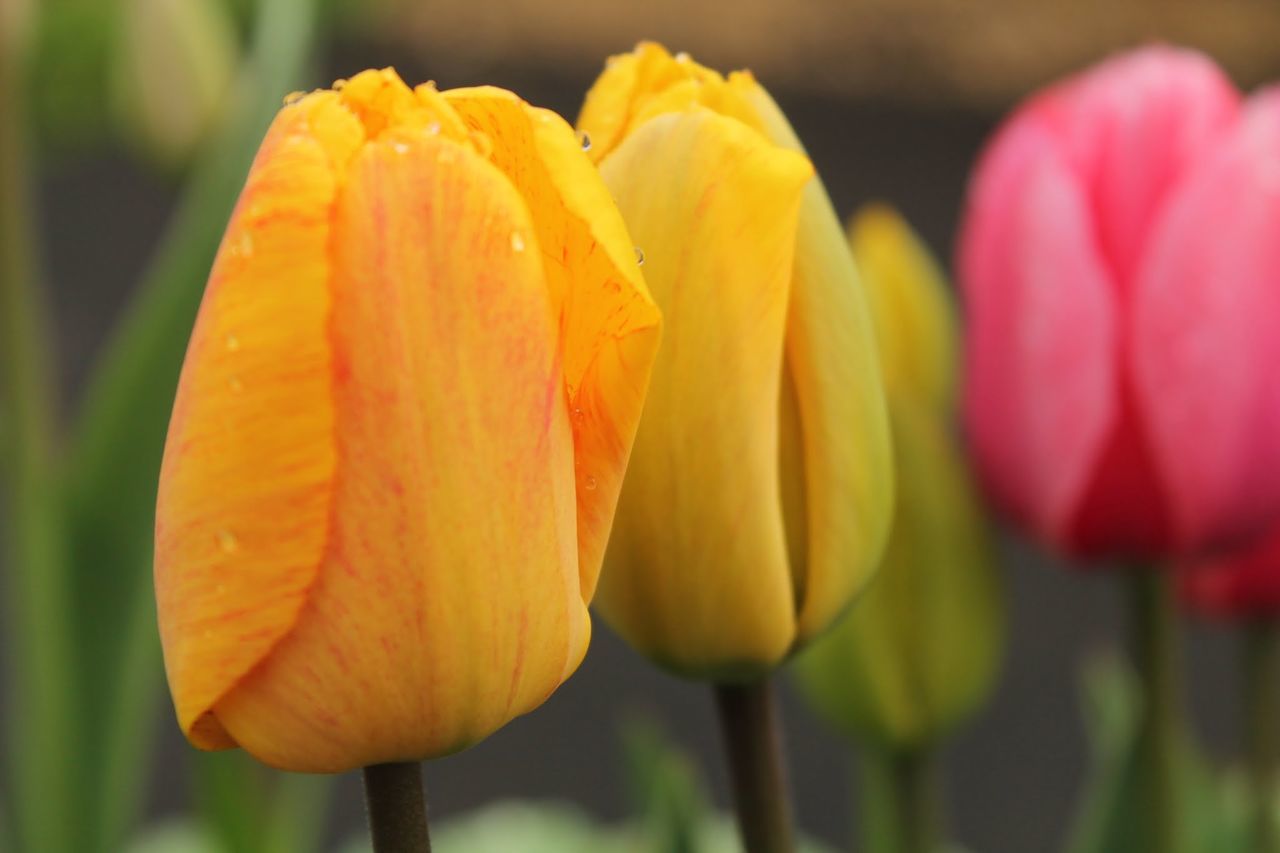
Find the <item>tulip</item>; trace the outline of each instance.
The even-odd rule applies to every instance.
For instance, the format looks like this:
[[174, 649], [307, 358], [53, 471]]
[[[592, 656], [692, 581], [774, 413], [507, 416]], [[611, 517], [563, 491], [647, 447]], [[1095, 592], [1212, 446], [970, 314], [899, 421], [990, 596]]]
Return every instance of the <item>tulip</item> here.
[[601, 614], [633, 647], [679, 674], [719, 681], [761, 676], [831, 624], [870, 577], [882, 548], [892, 501], [887, 423], [869, 321], [851, 256], [829, 200], [780, 109], [747, 71], [723, 76], [647, 42], [628, 55], [613, 57], [587, 97], [578, 123], [645, 259], [646, 280], [664, 315], [664, 340], [619, 506], [596, 606]]
[[587, 613], [658, 341], [659, 317], [635, 265], [628, 231], [568, 124], [500, 89], [411, 90], [390, 70], [371, 72], [287, 103], [266, 136], [217, 256], [184, 364], [164, 455], [157, 510], [155, 580], [166, 667], [181, 729], [201, 749], [241, 747], [265, 763], [290, 770], [325, 772], [436, 756], [459, 750], [540, 704], [580, 665], [591, 633]]
[[[969, 316], [964, 410], [981, 478], [999, 505], [1040, 538], [1074, 555], [1118, 557], [1144, 565], [1161, 558], [1190, 558], [1256, 535], [1280, 514], [1280, 386], [1271, 375], [1280, 354], [1280, 127], [1277, 93], [1263, 94], [1244, 106], [1230, 83], [1208, 59], [1190, 51], [1154, 46], [1109, 60], [1032, 98], [1009, 119], [986, 150], [973, 179], [959, 241], [959, 274]], [[1132, 587], [1134, 656], [1144, 683], [1144, 712], [1136, 747], [1141, 785], [1142, 850], [1177, 853], [1186, 834], [1179, 824], [1180, 717], [1176, 659], [1176, 621], [1167, 576], [1138, 570], [1127, 577]]]
[[1280, 255], [1273, 235], [1280, 232], [1280, 204], [1275, 191], [1280, 162], [1273, 96], [1242, 110], [1235, 90], [1210, 60], [1190, 51], [1155, 46], [1113, 59], [1031, 98], [1005, 123], [983, 155], [973, 180], [960, 236], [958, 265], [969, 316], [964, 412], [982, 477], [998, 504], [1036, 535], [1070, 553], [1145, 559], [1204, 551], [1256, 532], [1280, 511], [1280, 384], [1271, 381], [1272, 366], [1280, 359]]
[[121, 10], [120, 33], [114, 54], [114, 90], [117, 112], [130, 138], [146, 153], [165, 165], [181, 165], [208, 136], [226, 109], [237, 60], [236, 38], [226, 5], [216, 0], [128, 0]]
[[989, 535], [976, 492], [950, 426], [955, 406], [955, 325], [941, 272], [905, 222], [889, 208], [872, 207], [860, 212], [851, 225], [851, 242], [869, 294], [889, 408], [897, 470], [896, 511], [884, 558], [874, 580], [846, 617], [796, 659], [800, 683], [818, 711], [840, 729], [885, 751], [926, 750], [973, 710], [990, 689], [1000, 655], [1003, 633], [1003, 602]]

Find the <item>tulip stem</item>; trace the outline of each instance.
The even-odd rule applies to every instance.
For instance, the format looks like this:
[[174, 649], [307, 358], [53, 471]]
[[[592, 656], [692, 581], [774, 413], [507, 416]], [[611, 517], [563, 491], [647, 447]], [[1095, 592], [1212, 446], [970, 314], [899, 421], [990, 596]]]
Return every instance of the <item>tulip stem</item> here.
[[1143, 715], [1138, 733], [1137, 754], [1145, 845], [1142, 849], [1148, 853], [1180, 853], [1184, 848], [1183, 833], [1178, 832], [1178, 798], [1180, 791], [1181, 683], [1179, 669], [1178, 619], [1168, 573], [1152, 567], [1139, 567], [1130, 572], [1132, 648], [1133, 659], [1143, 686]]
[[792, 853], [794, 845], [773, 696], [768, 679], [745, 684], [717, 684], [714, 688], [728, 762], [739, 827], [747, 853]]
[[1247, 750], [1252, 793], [1253, 852], [1258, 853], [1280, 853], [1280, 840], [1275, 813], [1277, 798], [1277, 769], [1280, 757], [1280, 634], [1272, 620], [1259, 620], [1246, 625], [1244, 636], [1244, 712], [1246, 716]]
[[421, 765], [419, 762], [395, 762], [366, 766], [363, 771], [366, 805], [374, 853], [431, 853]]
[[888, 752], [869, 750], [863, 757], [862, 808], [860, 812], [864, 829], [865, 850], [869, 853], [931, 853], [937, 846], [940, 812], [933, 753], [928, 747]]

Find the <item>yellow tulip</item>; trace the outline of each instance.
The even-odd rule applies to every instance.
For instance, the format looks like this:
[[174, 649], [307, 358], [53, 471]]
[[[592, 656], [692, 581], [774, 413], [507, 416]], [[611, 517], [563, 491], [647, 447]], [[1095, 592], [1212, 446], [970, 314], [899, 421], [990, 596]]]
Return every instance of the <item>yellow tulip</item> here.
[[834, 621], [870, 576], [880, 554], [891, 507], [892, 479], [886, 417], [871, 331], [853, 261], [829, 200], [780, 109], [746, 71], [723, 77], [655, 44], [643, 44], [630, 54], [613, 58], [586, 98], [579, 125], [646, 261], [646, 279], [664, 315], [664, 340], [614, 527], [598, 600], [599, 611], [634, 647], [676, 672], [718, 680], [749, 678], [767, 671]]
[[940, 270], [906, 223], [892, 210], [875, 206], [862, 211], [851, 227], [851, 242], [867, 285], [878, 340], [892, 424], [898, 487], [894, 522], [880, 571], [849, 614], [796, 660], [800, 683], [819, 711], [841, 729], [892, 750], [918, 748], [943, 735], [978, 706], [991, 687], [1004, 641], [1003, 596], [981, 502], [953, 433], [956, 335], [953, 313]]
[[499, 89], [411, 90], [390, 70], [364, 72], [342, 86], [301, 97], [281, 110], [263, 143], [217, 256], [184, 365], [163, 462], [156, 533], [156, 592], [167, 671], [181, 729], [201, 749], [241, 747], [268, 764], [291, 770], [331, 772], [386, 761], [420, 759], [460, 750], [544, 701], [579, 665], [589, 642], [591, 599], [659, 337], [659, 315], [638, 273], [626, 227], [569, 125]]

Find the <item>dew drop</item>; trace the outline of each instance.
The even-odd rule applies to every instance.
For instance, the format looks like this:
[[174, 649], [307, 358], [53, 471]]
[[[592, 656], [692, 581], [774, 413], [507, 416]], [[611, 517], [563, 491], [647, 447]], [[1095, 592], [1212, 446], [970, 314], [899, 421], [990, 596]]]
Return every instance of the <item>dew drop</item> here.
[[581, 422], [584, 418], [584, 413], [582, 409], [578, 407], [574, 407], [571, 413], [572, 419], [576, 422]]
[[244, 258], [252, 255], [254, 246], [251, 234], [247, 231], [243, 231], [231, 246], [231, 252], [233, 256]]
[[342, 91], [349, 82], [345, 79], [340, 78], [340, 79], [335, 80], [332, 86], [333, 91]]
[[395, 142], [392, 147], [395, 152], [402, 154], [407, 153], [410, 147], [407, 143], [401, 142]]
[[228, 334], [225, 339], [225, 347], [230, 352], [240, 351], [241, 343], [238, 337], [233, 334]]
[[216, 535], [217, 543], [220, 549], [227, 554], [232, 554], [237, 552], [239, 548], [239, 543], [235, 535], [230, 530], [219, 530]]
[[514, 252], [523, 252], [525, 249], [525, 242], [523, 236], [518, 232], [513, 232], [511, 236], [511, 247]]
[[591, 138], [587, 132], [583, 131], [578, 134], [579, 141], [583, 151], [587, 151], [591, 150], [592, 144]]
[[425, 127], [424, 132], [428, 135], [438, 135], [441, 130], [441, 125], [439, 121], [432, 121]]
[[690, 54], [685, 51], [681, 51], [676, 54], [674, 58], [676, 62], [683, 63], [688, 63], [691, 59]]
[[645, 255], [642, 249], [638, 246], [634, 248], [634, 252], [637, 266], [643, 266], [645, 262]]
[[594, 491], [598, 485], [595, 477], [591, 475], [586, 475], [584, 482], [584, 488], [589, 491]]
[[295, 104], [304, 97], [306, 93], [303, 91], [293, 91], [286, 95], [283, 100], [284, 106], [289, 106]]
[[230, 391], [237, 394], [243, 391], [243, 382], [237, 377], [232, 377], [228, 379], [227, 385]]

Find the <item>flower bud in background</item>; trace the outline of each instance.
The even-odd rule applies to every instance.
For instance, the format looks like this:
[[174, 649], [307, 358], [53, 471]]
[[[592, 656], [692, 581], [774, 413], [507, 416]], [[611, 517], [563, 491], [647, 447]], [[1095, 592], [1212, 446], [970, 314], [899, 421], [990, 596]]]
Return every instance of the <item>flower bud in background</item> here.
[[167, 166], [182, 165], [208, 135], [226, 109], [237, 64], [238, 47], [230, 18], [222, 0], [124, 0], [117, 43], [114, 52], [114, 97], [118, 118], [127, 136], [148, 156]]
[[904, 221], [888, 207], [867, 207], [854, 219], [849, 236], [869, 294], [888, 400], [897, 479], [895, 516], [882, 564], [865, 593], [836, 627], [797, 658], [796, 669], [803, 692], [825, 718], [847, 733], [891, 750], [919, 748], [942, 736], [980, 704], [990, 690], [1002, 652], [1005, 631], [1004, 596], [980, 501], [954, 433], [955, 321], [940, 269]]
[[646, 279], [664, 315], [664, 342], [612, 534], [598, 610], [627, 641], [654, 660], [682, 674], [719, 680], [755, 677], [832, 623], [871, 575], [881, 552], [892, 502], [892, 474], [883, 396], [864, 299], [840, 224], [782, 112], [748, 72], [721, 75], [653, 44], [642, 44], [631, 54], [614, 57], [588, 94], [578, 123], [644, 257]]
[[1179, 594], [1186, 608], [1199, 615], [1231, 621], [1254, 619], [1274, 619], [1280, 616], [1280, 529], [1246, 547], [1221, 557], [1182, 567], [1179, 576]]
[[1048, 89], [1019, 108], [989, 144], [973, 177], [959, 240], [958, 273], [967, 308], [965, 415], [982, 479], [1001, 507], [1037, 535], [1070, 553], [1147, 559], [1202, 551], [1257, 532], [1280, 512], [1280, 384], [1273, 379], [1280, 352], [1280, 140], [1272, 95], [1242, 111], [1236, 90], [1210, 60], [1192, 51], [1155, 46], [1122, 55]]
[[498, 89], [410, 90], [390, 71], [366, 71], [344, 85], [302, 97], [281, 110], [261, 147], [218, 254], [183, 367], [161, 474], [156, 536], [156, 591], [167, 672], [181, 728], [199, 748], [241, 747], [268, 764], [291, 770], [335, 772], [366, 764], [433, 757], [461, 749], [543, 702], [581, 662], [591, 636], [588, 611], [659, 336], [659, 316], [633, 260], [633, 241], [572, 130], [562, 119]]

